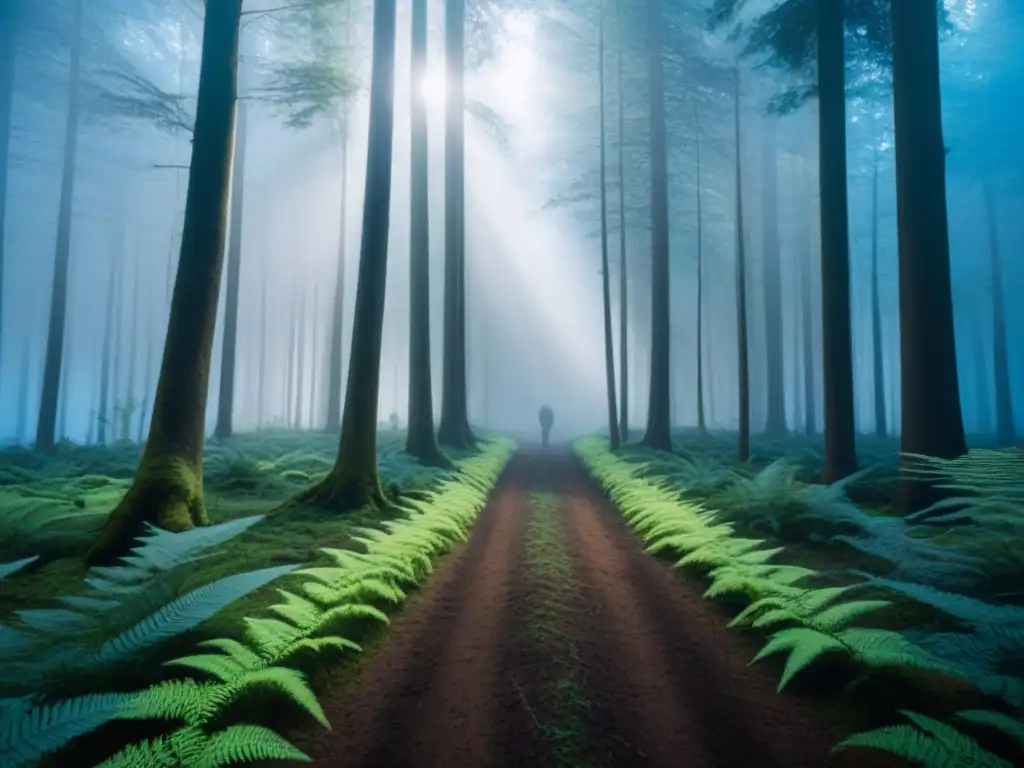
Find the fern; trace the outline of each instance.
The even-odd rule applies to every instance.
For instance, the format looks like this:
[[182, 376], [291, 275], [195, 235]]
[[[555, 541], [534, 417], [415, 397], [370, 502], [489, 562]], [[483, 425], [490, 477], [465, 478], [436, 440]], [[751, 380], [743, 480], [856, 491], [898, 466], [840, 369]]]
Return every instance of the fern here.
[[[950, 725], [918, 713], [899, 710], [912, 723], [889, 726], [853, 735], [844, 740], [834, 748], [833, 752], [857, 748], [883, 751], [922, 765], [926, 768], [1013, 768], [1012, 764], [984, 748], [974, 739]], [[995, 713], [969, 711], [957, 714], [966, 720], [1003, 723], [1003, 716]]]
[[4, 579], [38, 560], [38, 556], [33, 556], [12, 562], [0, 564], [0, 582]]
[[116, 718], [131, 698], [131, 694], [99, 693], [63, 700], [51, 704], [35, 705], [30, 697], [26, 697], [0, 709], [0, 764], [7, 768], [17, 768], [33, 764], [46, 755], [58, 749], [71, 740]]

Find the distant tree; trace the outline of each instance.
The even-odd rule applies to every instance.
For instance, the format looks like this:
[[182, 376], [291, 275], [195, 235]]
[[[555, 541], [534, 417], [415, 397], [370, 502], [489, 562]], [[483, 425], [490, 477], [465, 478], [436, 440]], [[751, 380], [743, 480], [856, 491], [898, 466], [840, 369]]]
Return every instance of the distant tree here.
[[610, 446], [612, 450], [618, 449], [621, 444], [617, 411], [611, 303], [607, 200], [607, 170], [606, 155], [607, 151], [605, 93], [605, 78], [606, 62], [605, 37], [606, 17], [604, 0], [600, 0], [599, 19], [599, 38], [598, 53], [599, 61], [600, 169], [601, 275], [602, 280], [603, 322], [605, 354], [605, 372]]
[[749, 364], [747, 309], [748, 301], [746, 283], [746, 253], [744, 223], [742, 155], [740, 96], [740, 76], [738, 66], [735, 75], [735, 129], [736, 181], [735, 186], [736, 226], [736, 298], [737, 320], [739, 431], [737, 453], [738, 461], [747, 462], [750, 457], [750, 409]]
[[47, 339], [35, 444], [37, 451], [51, 452], [55, 446], [58, 404], [62, 374], [64, 342], [67, 320], [68, 279], [70, 260], [72, 216], [80, 115], [80, 98], [83, 12], [83, 0], [75, 0], [71, 20], [71, 47], [69, 53], [69, 74], [60, 195], [56, 238], [55, 261], [51, 292]]
[[441, 450], [435, 429], [433, 410], [433, 390], [431, 370], [429, 222], [429, 151], [426, 103], [421, 86], [427, 71], [427, 0], [412, 0], [411, 78], [410, 95], [411, 130], [410, 227], [410, 285], [408, 419], [405, 450], [428, 466], [451, 466], [450, 462]]
[[776, 119], [773, 115], [766, 115], [764, 121], [763, 132], [762, 173], [764, 187], [762, 193], [762, 252], [764, 296], [764, 323], [766, 342], [767, 411], [766, 432], [773, 435], [784, 434], [787, 430], [784, 375], [784, 348], [783, 339], [781, 258], [780, 253], [778, 225], [778, 183]]
[[990, 185], [986, 180], [983, 184], [983, 190], [989, 241], [989, 252], [992, 296], [993, 370], [995, 386], [996, 435], [998, 445], [1011, 446], [1016, 443], [1016, 436], [1009, 369], [1003, 271], [999, 242], [998, 224], [994, 196]]
[[466, 0], [446, 0], [445, 12], [446, 92], [445, 128], [445, 242], [442, 388], [441, 409], [438, 439], [442, 445], [457, 448], [466, 448], [474, 445], [475, 439], [469, 424], [466, 363], [465, 324], [465, 160], [464, 132], [466, 48], [465, 37]]
[[871, 246], [871, 278], [872, 368], [874, 403], [874, 430], [877, 437], [887, 437], [885, 382], [883, 359], [881, 309], [879, 290], [878, 259], [879, 243], [879, 164], [877, 142], [874, 142], [872, 159]]
[[205, 10], [202, 51], [191, 164], [177, 277], [175, 282], [163, 358], [148, 437], [132, 486], [110, 515], [86, 558], [91, 563], [107, 561], [124, 554], [147, 521], [175, 532], [208, 523], [202, 484], [203, 436], [211, 358], [223, 263], [234, 129], [241, 0], [208, 0]]
[[646, 0], [649, 56], [651, 189], [652, 285], [651, 379], [647, 430], [643, 439], [644, 444], [651, 448], [672, 451], [670, 400], [670, 299], [668, 180], [668, 169], [662, 36], [661, 28], [663, 23], [660, 0]]
[[697, 260], [696, 289], [696, 320], [697, 406], [698, 435], [702, 438], [707, 437], [704, 395], [704, 379], [703, 306], [704, 302], [703, 271], [703, 219], [701, 181], [701, 125], [699, 107], [695, 105], [694, 109], [696, 168], [696, 256]]
[[618, 37], [617, 66], [618, 170], [619, 242], [619, 262], [620, 276], [619, 289], [620, 398], [620, 436], [623, 443], [629, 441], [629, 419], [628, 314], [628, 286], [625, 164], [625, 106], [624, 69], [625, 46], [622, 13], [623, 0], [616, 1]]
[[12, 115], [15, 80], [16, 47], [19, 7], [15, 0], [6, 0], [4, 20], [0, 25], [0, 365], [2, 365], [3, 354], [2, 341], [5, 326], [4, 319], [4, 284], [6, 216], [7, 191], [10, 160], [11, 119]]
[[377, 451], [377, 421], [390, 217], [395, 82], [396, 10], [394, 0], [374, 0], [372, 69], [370, 89], [369, 132], [363, 211], [362, 239], [349, 371], [338, 453], [333, 468], [322, 481], [299, 496], [299, 501], [337, 510], [349, 510], [368, 505], [380, 507], [386, 503], [380, 481]]

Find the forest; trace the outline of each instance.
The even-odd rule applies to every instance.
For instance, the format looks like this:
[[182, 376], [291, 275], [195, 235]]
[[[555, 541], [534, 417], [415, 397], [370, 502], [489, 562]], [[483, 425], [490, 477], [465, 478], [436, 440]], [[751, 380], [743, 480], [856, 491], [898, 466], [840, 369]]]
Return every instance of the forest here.
[[1024, 289], [1020, 107], [1024, 100], [1024, 9], [1008, 0], [0, 0], [0, 767], [209, 768], [231, 764], [353, 766], [357, 768], [685, 766], [1011, 768], [1024, 762], [1024, 310], [1012, 300]]

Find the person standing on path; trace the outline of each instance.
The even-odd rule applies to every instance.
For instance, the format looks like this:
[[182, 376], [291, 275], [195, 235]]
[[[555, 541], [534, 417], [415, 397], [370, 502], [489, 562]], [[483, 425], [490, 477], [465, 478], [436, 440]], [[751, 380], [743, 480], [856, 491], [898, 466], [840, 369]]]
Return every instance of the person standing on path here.
[[544, 403], [539, 412], [539, 418], [542, 434], [542, 446], [547, 447], [549, 443], [550, 434], [554, 420], [553, 409], [548, 405]]

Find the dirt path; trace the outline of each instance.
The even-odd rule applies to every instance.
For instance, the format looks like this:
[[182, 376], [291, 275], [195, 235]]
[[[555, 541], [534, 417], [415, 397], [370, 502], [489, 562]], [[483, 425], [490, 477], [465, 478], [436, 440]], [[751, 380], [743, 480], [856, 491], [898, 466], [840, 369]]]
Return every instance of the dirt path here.
[[607, 766], [658, 768], [816, 768], [884, 765], [873, 753], [848, 753], [840, 762], [827, 753], [843, 734], [805, 701], [775, 693], [776, 674], [765, 665], [747, 666], [754, 647], [736, 631], [727, 629], [721, 614], [700, 597], [700, 585], [689, 586], [648, 555], [569, 452], [523, 449], [514, 457], [465, 546], [444, 560], [420, 595], [395, 619], [382, 646], [366, 660], [358, 680], [349, 688], [321, 697], [334, 730], [305, 732], [290, 737], [320, 765], [353, 768], [596, 768]]

